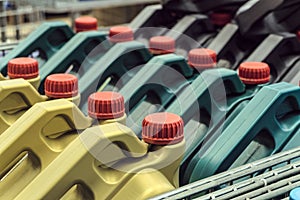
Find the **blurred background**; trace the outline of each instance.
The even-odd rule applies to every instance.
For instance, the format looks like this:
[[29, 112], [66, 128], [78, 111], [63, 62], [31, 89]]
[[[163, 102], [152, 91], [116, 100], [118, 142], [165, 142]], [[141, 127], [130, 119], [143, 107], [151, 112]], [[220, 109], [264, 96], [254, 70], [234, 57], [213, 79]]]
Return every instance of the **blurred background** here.
[[99, 28], [114, 25], [125, 24], [131, 21], [142, 9], [148, 5], [159, 3], [159, 0], [49, 0], [45, 1], [35, 0], [0, 0], [1, 9], [0, 12], [0, 18], [1, 40], [2, 43], [13, 43], [25, 37], [43, 21], [55, 21], [59, 20], [67, 23], [71, 26], [75, 18], [81, 15], [90, 15], [97, 18], [99, 23]]

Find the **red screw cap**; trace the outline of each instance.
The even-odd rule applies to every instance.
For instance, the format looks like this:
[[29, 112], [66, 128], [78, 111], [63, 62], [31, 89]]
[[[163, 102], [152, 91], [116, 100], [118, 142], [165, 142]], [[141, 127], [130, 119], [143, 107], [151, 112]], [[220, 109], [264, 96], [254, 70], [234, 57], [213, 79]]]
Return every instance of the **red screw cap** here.
[[19, 57], [21, 58], [16, 58], [9, 61], [8, 64], [7, 72], [9, 77], [13, 79], [16, 78], [22, 78], [27, 79], [36, 78], [39, 74], [38, 63], [35, 59], [27, 57]]
[[55, 98], [69, 98], [78, 95], [78, 79], [76, 76], [69, 74], [54, 74], [50, 75], [46, 78], [44, 86], [45, 93], [48, 97]]
[[223, 26], [230, 22], [232, 18], [231, 14], [227, 13], [215, 12], [211, 14], [210, 17], [212, 24], [219, 26]]
[[156, 36], [151, 38], [150, 37], [149, 47], [150, 51], [154, 54], [161, 54], [174, 53], [175, 51], [175, 40], [173, 38], [165, 36]]
[[261, 62], [243, 62], [245, 63], [241, 63], [238, 69], [239, 76], [242, 81], [246, 84], [263, 84], [269, 82], [270, 78], [270, 68], [268, 64]]
[[157, 113], [151, 114], [145, 117], [142, 123], [143, 128], [142, 129], [142, 137], [144, 141], [150, 144], [162, 145], [173, 144], [174, 144], [178, 143], [184, 139], [183, 130], [184, 124], [182, 118], [172, 113], [163, 112], [161, 113]]
[[300, 40], [300, 30], [298, 30], [296, 34], [299, 40]]
[[98, 25], [97, 19], [93, 17], [87, 16], [82, 16], [84, 17], [80, 17], [76, 19], [75, 20], [75, 31], [78, 32], [86, 31], [97, 30], [98, 26], [97, 23]]
[[110, 28], [109, 35], [110, 41], [115, 43], [119, 42], [123, 42], [130, 41], [134, 40], [133, 31], [132, 29], [126, 26], [117, 26]]
[[188, 58], [188, 64], [193, 67], [197, 69], [205, 69], [214, 67], [216, 64], [217, 56], [215, 51], [208, 49], [203, 48], [199, 48], [197, 49], [191, 49], [193, 50], [189, 51]]
[[124, 98], [120, 93], [114, 92], [105, 91], [103, 92], [96, 92], [89, 96], [88, 101], [88, 112], [90, 117], [97, 119], [114, 119], [122, 117], [125, 113]]

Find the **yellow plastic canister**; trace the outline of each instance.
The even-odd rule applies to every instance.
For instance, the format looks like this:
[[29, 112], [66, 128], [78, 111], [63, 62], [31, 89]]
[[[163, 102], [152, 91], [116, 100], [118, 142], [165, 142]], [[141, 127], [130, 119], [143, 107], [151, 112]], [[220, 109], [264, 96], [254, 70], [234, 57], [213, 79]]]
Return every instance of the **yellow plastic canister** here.
[[83, 130], [91, 126], [95, 121], [97, 125], [104, 124], [115, 122], [125, 123], [126, 117], [124, 106], [124, 99], [122, 95], [112, 92], [101, 92], [90, 95], [89, 99], [89, 115], [92, 117], [85, 117], [75, 104], [65, 99], [61, 99], [37, 103], [33, 106], [0, 136], [0, 153], [1, 157], [0, 162], [0, 199], [12, 199], [29, 183], [51, 163]]
[[139, 140], [132, 130], [125, 126], [119, 123], [106, 124], [89, 128], [83, 132], [35, 179], [15, 198], [17, 199], [80, 199], [131, 199], [145, 199], [173, 189], [178, 186], [178, 171], [179, 167], [185, 147], [185, 142], [183, 136], [183, 121], [179, 116], [169, 113], [156, 113], [146, 117], [143, 122], [143, 141]]
[[46, 95], [40, 95], [37, 91], [27, 80], [21, 79], [15, 79], [4, 81], [0, 81], [0, 135], [10, 126], [32, 106], [37, 103], [59, 98], [65, 98], [70, 101], [74, 102], [75, 104], [79, 104], [80, 99], [80, 95], [78, 93], [78, 82], [77, 78], [73, 75], [67, 74], [55, 74], [48, 76], [45, 82], [45, 91]]

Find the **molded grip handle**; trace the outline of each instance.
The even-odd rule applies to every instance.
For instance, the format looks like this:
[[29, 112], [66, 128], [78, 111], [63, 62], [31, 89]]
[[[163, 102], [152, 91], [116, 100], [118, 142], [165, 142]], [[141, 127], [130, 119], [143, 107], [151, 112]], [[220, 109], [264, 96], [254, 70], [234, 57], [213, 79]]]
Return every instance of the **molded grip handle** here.
[[[0, 161], [0, 174], [6, 177], [1, 182], [1, 189], [5, 190], [8, 195], [16, 195], [29, 184], [31, 180], [35, 178], [40, 173], [78, 136], [77, 130], [82, 130], [92, 125], [92, 119], [85, 117], [75, 105], [67, 100], [63, 99], [58, 100], [53, 100], [36, 104], [22, 115], [15, 123], [0, 136], [0, 153], [3, 157]], [[33, 166], [27, 161], [31, 158], [25, 158], [20, 156], [26, 152], [35, 160]], [[7, 185], [7, 181], [17, 179], [17, 184]]]
[[192, 68], [188, 66], [186, 62], [184, 57], [173, 54], [166, 54], [168, 55], [155, 56], [145, 65], [142, 68], [120, 91], [124, 97], [125, 105], [129, 105], [129, 109], [135, 106], [138, 102], [148, 91], [152, 91], [156, 93], [157, 97], [161, 99], [161, 103], [165, 105], [172, 95], [172, 92], [176, 91], [183, 83], [188, 84], [188, 79], [192, 76], [193, 72]]
[[48, 22], [41, 25], [21, 42], [10, 52], [2, 59], [0, 66], [0, 70], [3, 75], [7, 75], [7, 70], [6, 68], [9, 61], [14, 58], [19, 57], [25, 56], [26, 57], [34, 51], [39, 50], [43, 59], [47, 60], [63, 46], [74, 34], [70, 27], [66, 24], [62, 22]]
[[117, 43], [102, 57], [79, 79], [79, 87], [81, 94], [82, 99], [80, 107], [82, 108], [87, 102], [87, 99], [89, 95], [97, 91], [99, 88], [108, 77], [113, 76], [120, 78], [121, 77], [130, 70], [137, 66], [143, 64], [149, 60], [152, 56], [146, 47], [141, 43], [134, 41], [131, 42]]
[[[235, 71], [227, 69], [213, 69], [209, 70], [205, 70], [191, 83], [190, 87], [187, 87], [182, 93], [177, 96], [176, 102], [172, 103], [167, 110], [169, 112], [175, 113], [181, 116], [186, 123], [191, 117], [194, 111], [195, 105], [200, 107], [196, 108], [199, 110], [199, 108], [204, 109], [216, 120], [215, 116], [220, 114], [226, 112], [223, 107], [226, 102], [226, 99], [222, 100], [217, 100], [216, 97], [226, 98], [226, 95], [235, 94], [239, 94], [245, 92], [245, 85], [241, 81]], [[216, 96], [211, 96], [217, 93], [216, 90], [221, 92]], [[178, 102], [180, 106], [178, 108]], [[214, 111], [211, 109], [214, 108]]]
[[[10, 110], [16, 108], [14, 107], [19, 105], [17, 104], [22, 104], [22, 102], [24, 102], [30, 107], [36, 103], [41, 102], [46, 100], [48, 98], [45, 96], [41, 96], [33, 86], [27, 81], [23, 79], [12, 79], [10, 80], [0, 81], [0, 110], [4, 111], [5, 110]], [[10, 99], [12, 95], [17, 94], [17, 99]]]
[[246, 60], [248, 61], [267, 62], [270, 67], [272, 77], [271, 78], [271, 82], [279, 82], [291, 69], [298, 58], [298, 55], [300, 51], [300, 42], [296, 35], [288, 33], [283, 33], [285, 34], [277, 35], [271, 34], [260, 44]]
[[88, 32], [82, 32], [78, 33], [73, 37], [53, 56], [44, 64], [40, 71], [41, 80], [42, 82], [39, 88], [39, 93], [44, 93], [44, 82], [47, 76], [54, 73], [65, 73], [72, 64], [79, 69], [80, 75], [83, 75], [103, 54], [97, 53], [99, 54], [93, 54], [94, 56], [89, 55], [95, 48], [99, 48], [98, 44], [106, 50], [110, 47], [104, 42], [106, 39], [106, 34], [103, 32], [90, 31]]

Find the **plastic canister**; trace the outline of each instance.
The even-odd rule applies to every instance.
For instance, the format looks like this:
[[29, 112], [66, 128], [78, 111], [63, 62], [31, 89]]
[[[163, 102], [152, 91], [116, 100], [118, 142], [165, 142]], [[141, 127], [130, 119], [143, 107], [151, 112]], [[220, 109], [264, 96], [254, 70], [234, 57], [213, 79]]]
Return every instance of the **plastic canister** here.
[[[85, 199], [89, 198], [96, 199], [146, 199], [150, 197], [173, 189], [178, 186], [178, 169], [181, 158], [184, 151], [183, 124], [182, 119], [178, 116], [171, 113], [156, 113], [146, 117], [143, 123], [143, 141], [139, 140], [133, 132], [125, 126], [118, 123], [114, 123], [91, 127], [82, 132], [79, 137], [72, 142], [51, 164], [18, 195], [16, 199], [27, 199], [28, 197], [36, 199], [51, 199], [68, 198]], [[39, 187], [42, 183], [43, 187]]]
[[299, 96], [299, 87], [284, 82], [263, 87], [239, 114], [228, 126], [218, 138], [211, 143], [203, 144], [206, 146], [205, 151], [199, 151], [189, 165], [190, 180], [191, 182], [228, 169], [239, 166], [244, 164], [273, 154], [282, 150], [291, 137], [295, 134], [299, 123]]
[[76, 77], [72, 75], [66, 74], [54, 74], [47, 77], [45, 85], [46, 96], [40, 95], [37, 91], [27, 80], [21, 79], [15, 79], [4, 81], [0, 81], [0, 111], [0, 133], [2, 133], [10, 126], [20, 117], [32, 106], [36, 103], [50, 100], [60, 98], [65, 98], [70, 101], [74, 101], [74, 103], [79, 104], [80, 99], [80, 95], [78, 93], [78, 81]]
[[3, 158], [0, 162], [0, 172], [1, 176], [0, 189], [0, 198], [10, 199], [15, 197], [18, 193], [49, 165], [72, 141], [76, 139], [83, 130], [93, 125], [106, 124], [116, 122], [125, 124], [126, 118], [124, 107], [124, 102], [123, 98], [120, 94], [112, 92], [100, 92], [91, 95], [89, 99], [89, 117], [85, 117], [75, 104], [65, 99], [60, 99], [38, 103], [28, 110], [22, 117], [3, 133], [0, 137], [1, 142], [0, 153]]

